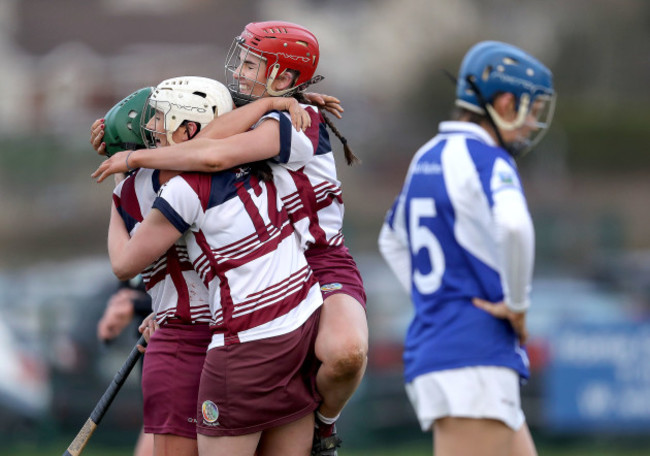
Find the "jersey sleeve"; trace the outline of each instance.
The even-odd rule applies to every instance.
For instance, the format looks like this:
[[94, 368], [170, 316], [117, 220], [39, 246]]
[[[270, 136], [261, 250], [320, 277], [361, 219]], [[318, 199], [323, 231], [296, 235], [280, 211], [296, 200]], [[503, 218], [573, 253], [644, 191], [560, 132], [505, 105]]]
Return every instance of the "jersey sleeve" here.
[[504, 160], [499, 159], [495, 161], [490, 182], [490, 189], [493, 201], [492, 211], [494, 220], [495, 237], [499, 258], [498, 258], [505, 303], [512, 310], [516, 312], [526, 311], [530, 304], [529, 298], [534, 264], [534, 230], [532, 221], [522, 189], [517, 171]]
[[288, 112], [272, 111], [268, 113], [259, 120], [253, 128], [257, 127], [264, 121], [271, 119], [279, 122], [280, 136], [280, 153], [272, 159], [272, 161], [294, 171], [303, 167], [308, 161], [312, 159], [319, 144], [321, 122], [319, 113], [315, 107], [307, 105], [301, 105], [307, 110], [311, 117], [312, 123], [310, 127], [305, 131], [296, 131], [291, 122], [290, 116]]
[[378, 239], [379, 250], [388, 265], [406, 291], [410, 294], [411, 284], [411, 258], [408, 245], [408, 241], [404, 218], [404, 206], [402, 197], [398, 196], [393, 205], [387, 214]]
[[194, 188], [181, 176], [175, 176], [162, 186], [153, 204], [153, 208], [158, 209], [177, 229], [181, 233], [185, 232], [198, 224], [200, 218], [203, 213], [201, 202]]
[[126, 179], [124, 179], [118, 183], [113, 190], [112, 197], [116, 207], [117, 208], [119, 209], [121, 205], [121, 197], [124, 184]]
[[112, 196], [115, 207], [119, 215], [122, 219], [128, 232], [132, 236], [143, 218], [138, 196], [135, 187], [135, 180], [139, 170], [135, 174], [131, 174], [116, 185]]

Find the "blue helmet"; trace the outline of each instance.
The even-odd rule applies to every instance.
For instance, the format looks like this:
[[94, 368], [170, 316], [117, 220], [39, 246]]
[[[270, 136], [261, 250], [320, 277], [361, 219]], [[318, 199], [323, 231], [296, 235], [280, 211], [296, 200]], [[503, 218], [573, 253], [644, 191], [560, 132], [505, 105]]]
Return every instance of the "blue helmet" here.
[[[551, 71], [533, 56], [512, 45], [496, 41], [483, 41], [473, 46], [466, 54], [461, 64], [457, 80], [456, 97], [456, 105], [460, 107], [479, 114], [489, 115], [500, 129], [512, 130], [522, 127], [526, 122], [530, 123], [529, 114], [533, 114], [535, 118], [532, 126], [536, 129], [535, 138], [529, 138], [514, 146], [513, 155], [519, 154], [536, 144], [550, 124], [553, 114], [555, 96]], [[502, 93], [512, 93], [516, 100], [517, 117], [514, 122], [506, 122], [493, 110], [491, 105], [495, 96]]]

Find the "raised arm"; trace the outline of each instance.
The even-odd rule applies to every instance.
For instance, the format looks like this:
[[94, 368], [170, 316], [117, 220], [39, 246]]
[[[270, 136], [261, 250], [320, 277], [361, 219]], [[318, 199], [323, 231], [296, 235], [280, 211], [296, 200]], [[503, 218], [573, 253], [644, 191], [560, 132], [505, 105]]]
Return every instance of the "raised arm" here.
[[138, 228], [132, 237], [130, 238], [123, 221], [113, 203], [109, 225], [108, 244], [109, 256], [114, 274], [121, 280], [127, 280], [135, 276], [165, 253], [180, 237], [181, 233], [156, 209], [152, 209]]
[[91, 176], [101, 182], [107, 177], [115, 173], [123, 172], [140, 167], [144, 168], [183, 171], [215, 172], [227, 169], [243, 164], [271, 158], [279, 154], [280, 150], [280, 133], [277, 121], [269, 119], [253, 130], [238, 134], [222, 139], [196, 138], [191, 140], [157, 149], [142, 149], [134, 151], [125, 151], [119, 152], [103, 162]]
[[294, 127], [296, 131], [305, 130], [311, 125], [311, 118], [305, 109], [301, 107], [299, 102], [295, 98], [287, 97], [265, 97], [221, 115], [210, 122], [211, 123], [196, 136], [199, 138], [222, 139], [236, 134], [245, 132], [252, 128], [259, 119], [268, 112], [273, 110], [289, 112]]

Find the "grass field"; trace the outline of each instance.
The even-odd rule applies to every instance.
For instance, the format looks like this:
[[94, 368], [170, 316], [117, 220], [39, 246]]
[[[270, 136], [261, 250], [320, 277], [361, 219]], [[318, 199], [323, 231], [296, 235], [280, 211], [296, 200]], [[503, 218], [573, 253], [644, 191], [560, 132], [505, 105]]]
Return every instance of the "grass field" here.
[[[648, 456], [650, 452], [650, 443], [618, 441], [599, 442], [589, 438], [588, 441], [538, 444], [538, 452], [540, 456]], [[406, 444], [394, 447], [361, 449], [342, 449], [338, 452], [340, 456], [431, 456], [432, 452], [430, 446], [419, 443], [415, 445]], [[61, 455], [66, 449], [69, 442], [56, 442], [45, 445], [25, 443], [15, 444], [7, 448], [0, 444], [0, 454], [10, 456], [26, 456]], [[133, 447], [121, 445], [113, 447], [105, 443], [94, 445], [92, 440], [83, 452], [83, 456], [131, 456]]]

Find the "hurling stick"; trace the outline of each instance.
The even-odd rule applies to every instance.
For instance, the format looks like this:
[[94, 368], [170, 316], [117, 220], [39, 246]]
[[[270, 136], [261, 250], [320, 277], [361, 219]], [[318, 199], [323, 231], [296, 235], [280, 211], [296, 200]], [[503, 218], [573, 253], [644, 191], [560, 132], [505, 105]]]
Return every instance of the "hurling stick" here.
[[62, 456], [78, 456], [80, 455], [111, 404], [115, 398], [128, 376], [142, 354], [138, 349], [138, 345], [146, 347], [147, 343], [143, 334], [131, 351], [128, 357], [98, 402], [85, 423]]

